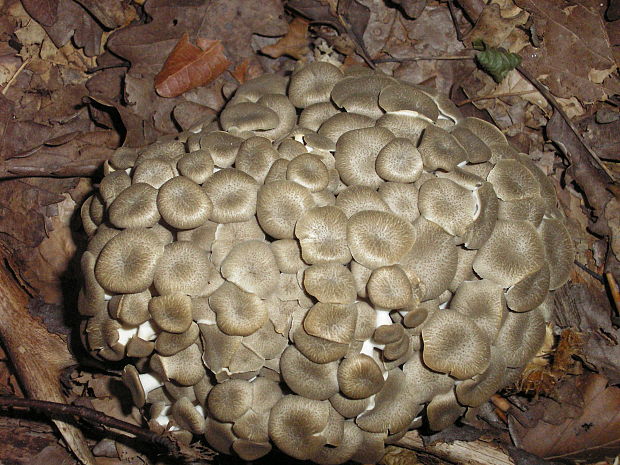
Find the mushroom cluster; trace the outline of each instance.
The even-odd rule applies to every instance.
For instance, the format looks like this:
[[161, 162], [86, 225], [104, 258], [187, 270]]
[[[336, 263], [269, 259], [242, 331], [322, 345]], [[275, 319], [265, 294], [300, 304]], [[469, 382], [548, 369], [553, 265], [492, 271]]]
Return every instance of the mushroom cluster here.
[[84, 203], [80, 214], [90, 241], [81, 261], [84, 283], [78, 298], [84, 344], [96, 358], [126, 362], [123, 377], [137, 407], [148, 407], [151, 429], [171, 431], [185, 441], [202, 434], [213, 449], [253, 461], [276, 447], [292, 457], [326, 464], [378, 462], [387, 444], [397, 441], [406, 431], [425, 425], [432, 430], [443, 429], [516, 379], [541, 346], [550, 314], [549, 293], [567, 281], [575, 252], [551, 183], [527, 156], [516, 151], [498, 128], [480, 119], [463, 117], [449, 99], [432, 91], [365, 68], [340, 69], [323, 61], [297, 68], [290, 78], [267, 74], [243, 84], [215, 121], [204, 122], [181, 134], [141, 149], [119, 148], [108, 162], [98, 191]]

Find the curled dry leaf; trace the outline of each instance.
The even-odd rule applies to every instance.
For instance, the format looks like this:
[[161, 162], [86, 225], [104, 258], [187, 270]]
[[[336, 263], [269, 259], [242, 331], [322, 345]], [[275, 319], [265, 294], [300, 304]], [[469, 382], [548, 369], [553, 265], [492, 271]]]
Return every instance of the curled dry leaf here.
[[289, 25], [289, 30], [285, 36], [280, 39], [274, 44], [263, 47], [260, 51], [273, 58], [277, 58], [283, 55], [288, 55], [299, 60], [303, 58], [310, 50], [308, 46], [309, 42], [308, 31], [309, 21], [297, 16]]
[[189, 42], [189, 35], [185, 33], [174, 48], [167, 59], [162, 70], [155, 77], [155, 90], [161, 97], [175, 97], [195, 87], [207, 85], [227, 69], [230, 63], [223, 52], [224, 48], [220, 41], [199, 38], [196, 46]]

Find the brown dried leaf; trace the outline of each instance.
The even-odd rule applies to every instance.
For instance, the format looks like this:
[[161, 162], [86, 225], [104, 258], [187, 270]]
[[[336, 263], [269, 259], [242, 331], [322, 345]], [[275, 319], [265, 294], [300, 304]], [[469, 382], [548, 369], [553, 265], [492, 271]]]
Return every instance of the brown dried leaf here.
[[58, 15], [58, 10], [59, 0], [21, 0], [22, 5], [28, 14], [36, 21], [45, 26], [51, 26], [56, 22]]
[[[608, 381], [604, 376], [591, 373], [573, 379], [575, 388], [581, 397], [583, 407], [575, 418], [564, 418], [555, 426], [545, 421], [539, 421], [534, 428], [527, 428], [516, 422], [512, 422], [511, 434], [517, 446], [530, 452], [548, 459], [559, 459], [586, 460], [590, 462], [616, 454], [620, 445], [620, 388], [608, 386]], [[555, 401], [548, 399], [541, 400], [544, 408], [550, 407]]]
[[189, 35], [185, 33], [171, 52], [162, 69], [155, 77], [155, 88], [158, 94], [163, 97], [176, 97], [193, 88], [207, 85], [227, 69], [230, 63], [223, 52], [224, 48], [220, 41], [198, 38], [196, 46], [189, 42]]
[[288, 55], [299, 60], [303, 59], [305, 55], [310, 53], [308, 31], [309, 21], [297, 16], [289, 25], [289, 30], [286, 35], [273, 44], [262, 48], [261, 52], [273, 58], [277, 58], [284, 55]]

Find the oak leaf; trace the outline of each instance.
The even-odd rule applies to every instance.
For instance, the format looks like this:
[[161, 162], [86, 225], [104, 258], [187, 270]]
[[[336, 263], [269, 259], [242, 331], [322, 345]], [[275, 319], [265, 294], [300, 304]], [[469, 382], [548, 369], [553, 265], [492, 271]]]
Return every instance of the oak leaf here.
[[301, 60], [310, 51], [308, 46], [309, 42], [308, 31], [309, 21], [302, 18], [296, 17], [289, 25], [289, 30], [285, 36], [281, 38], [274, 44], [263, 47], [260, 51], [273, 58], [277, 58], [284, 55], [288, 55], [296, 59]]
[[212, 40], [198, 37], [197, 46], [189, 43], [189, 36], [186, 32], [181, 38], [168, 57], [162, 69], [155, 77], [155, 90], [161, 97], [176, 97], [193, 88], [206, 85], [211, 82], [227, 69], [230, 63], [223, 52], [223, 44], [218, 40]]

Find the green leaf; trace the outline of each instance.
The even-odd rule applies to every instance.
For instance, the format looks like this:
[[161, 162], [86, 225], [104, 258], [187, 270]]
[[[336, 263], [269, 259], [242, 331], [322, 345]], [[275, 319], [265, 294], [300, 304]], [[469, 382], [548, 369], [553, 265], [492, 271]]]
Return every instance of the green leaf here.
[[489, 48], [476, 55], [476, 59], [485, 72], [491, 75], [497, 83], [501, 82], [511, 70], [515, 69], [522, 61], [521, 57], [517, 54], [509, 52], [504, 49], [498, 48]]

